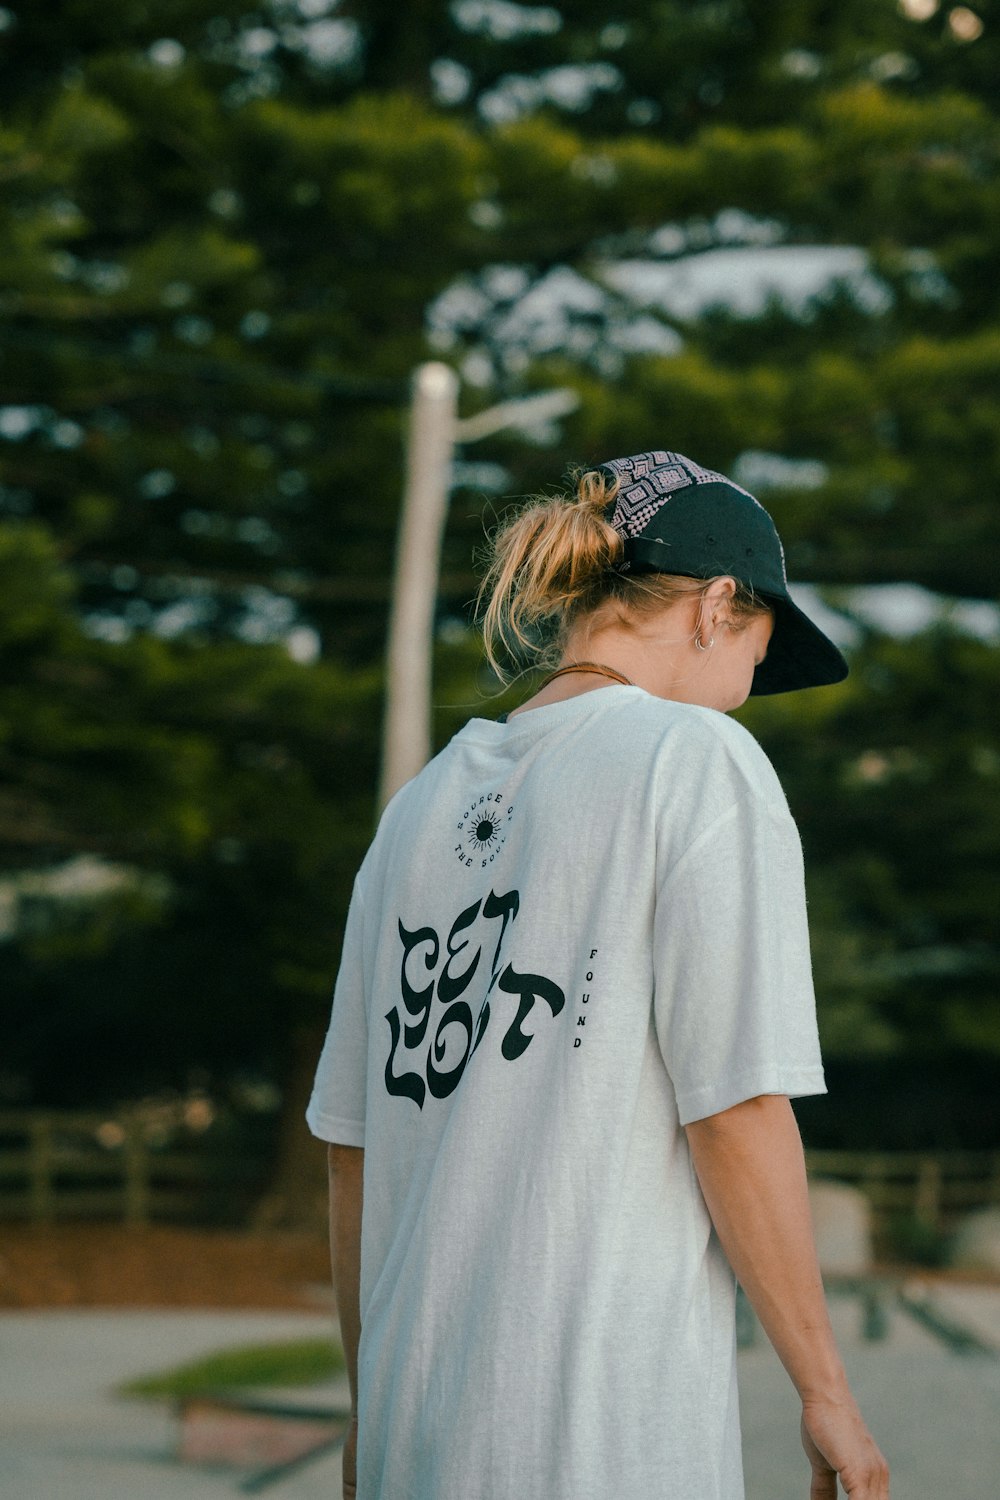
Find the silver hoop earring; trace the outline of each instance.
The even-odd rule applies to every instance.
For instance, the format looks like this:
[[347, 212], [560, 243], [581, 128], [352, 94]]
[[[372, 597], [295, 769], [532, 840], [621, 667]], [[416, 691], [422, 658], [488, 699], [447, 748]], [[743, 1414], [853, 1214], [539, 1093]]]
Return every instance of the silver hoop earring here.
[[700, 634], [695, 636], [694, 645], [697, 650], [704, 652], [714, 647], [715, 641], [715, 636], [711, 637], [706, 645], [702, 640]]

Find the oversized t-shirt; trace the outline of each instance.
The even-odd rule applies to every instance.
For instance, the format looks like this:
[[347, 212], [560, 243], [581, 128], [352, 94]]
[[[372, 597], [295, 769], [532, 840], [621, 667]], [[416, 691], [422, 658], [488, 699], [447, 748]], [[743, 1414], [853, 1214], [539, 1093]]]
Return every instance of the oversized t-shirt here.
[[743, 1489], [735, 1376], [734, 1284], [696, 1181], [683, 1125], [757, 1095], [822, 1093], [799, 839], [774, 770], [749, 732], [717, 711], [658, 699], [633, 686], [608, 686], [498, 722], [474, 718], [389, 805], [355, 884], [329, 1028], [307, 1117], [316, 1136], [365, 1148], [359, 1375], [359, 1500], [741, 1500]]

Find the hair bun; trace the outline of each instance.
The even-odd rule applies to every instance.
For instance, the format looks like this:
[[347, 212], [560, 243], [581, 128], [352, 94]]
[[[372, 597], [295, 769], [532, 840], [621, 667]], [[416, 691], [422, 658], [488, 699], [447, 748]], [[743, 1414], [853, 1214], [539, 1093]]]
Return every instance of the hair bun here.
[[498, 657], [502, 655], [521, 665], [538, 661], [575, 616], [597, 607], [607, 593], [606, 575], [622, 557], [623, 539], [605, 517], [617, 485], [597, 469], [580, 473], [575, 494], [534, 498], [500, 525], [487, 544], [487, 565], [479, 596], [487, 658], [501, 679], [506, 675]]

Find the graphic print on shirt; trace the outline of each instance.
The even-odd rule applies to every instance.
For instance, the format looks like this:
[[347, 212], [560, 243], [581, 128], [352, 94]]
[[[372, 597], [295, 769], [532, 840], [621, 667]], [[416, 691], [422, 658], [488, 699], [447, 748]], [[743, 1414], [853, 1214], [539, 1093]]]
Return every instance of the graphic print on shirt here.
[[[515, 889], [498, 896], [492, 889], [488, 896], [463, 909], [453, 921], [444, 942], [432, 925], [411, 929], [398, 919], [398, 932], [402, 947], [400, 985], [403, 1010], [397, 1004], [386, 1016], [390, 1031], [390, 1046], [384, 1074], [388, 1094], [412, 1099], [422, 1110], [428, 1090], [434, 1098], [445, 1099], [457, 1088], [469, 1060], [482, 1041], [494, 1010], [506, 1020], [505, 1009], [516, 1000], [516, 1010], [503, 1035], [499, 1050], [504, 1059], [513, 1063], [525, 1053], [535, 1034], [523, 1031], [524, 1023], [541, 1001], [554, 1019], [565, 1009], [565, 995], [560, 986], [545, 976], [517, 970], [510, 961], [501, 969], [501, 952], [508, 929], [520, 910], [520, 894]], [[489, 979], [481, 962], [495, 936]], [[440, 1007], [432, 1042], [430, 1023], [436, 997]], [[474, 1020], [471, 1000], [481, 994], [482, 1002]], [[478, 976], [474, 994], [466, 996]]]
[[493, 863], [506, 840], [514, 809], [513, 804], [506, 801], [502, 792], [494, 791], [474, 797], [465, 807], [457, 824], [458, 840], [453, 851], [462, 865], [467, 868], [481, 870]]
[[[585, 984], [589, 987], [584, 989], [580, 998], [580, 1004], [581, 1008], [577, 1016], [577, 1028], [585, 1028], [588, 1012], [582, 1008], [588, 1006], [591, 1000], [591, 993], [589, 986], [594, 982], [594, 961], [598, 954], [599, 949], [595, 947], [590, 950], [588, 961], [588, 966], [585, 976]], [[574, 1036], [573, 1047], [577, 1048], [581, 1047], [583, 1042], [583, 1034], [579, 1033]]]

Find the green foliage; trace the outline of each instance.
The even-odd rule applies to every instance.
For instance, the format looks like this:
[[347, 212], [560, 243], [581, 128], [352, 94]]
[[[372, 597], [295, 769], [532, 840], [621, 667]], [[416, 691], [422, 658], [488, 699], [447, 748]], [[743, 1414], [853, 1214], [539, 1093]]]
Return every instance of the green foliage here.
[[0, 617], [0, 652], [14, 665], [14, 651], [23, 660], [22, 653], [35, 649], [59, 633], [62, 611], [72, 590], [72, 580], [59, 563], [58, 554], [52, 538], [44, 527], [28, 523], [0, 526], [0, 598], [4, 602]]
[[[821, 480], [777, 485], [762, 494], [785, 536], [791, 577], [837, 592], [862, 583], [910, 583], [966, 600], [996, 599], [1000, 465], [1000, 135], [996, 104], [1000, 30], [984, 7], [983, 35], [963, 43], [946, 8], [916, 24], [892, 0], [657, 2], [530, 7], [345, 0], [322, 15], [289, 0], [248, 8], [242, 0], [81, 0], [53, 9], [10, 0], [0, 68], [0, 856], [6, 875], [50, 871], [83, 852], [134, 872], [134, 883], [73, 908], [50, 905], [0, 947], [9, 1078], [38, 1100], [103, 1099], [183, 1081], [190, 1069], [283, 1071], [299, 1030], [322, 1026], [352, 877], [370, 833], [377, 768], [383, 638], [397, 516], [408, 378], [420, 359], [443, 356], [464, 372], [463, 412], [530, 391], [569, 384], [582, 400], [560, 434], [532, 442], [508, 431], [459, 457], [504, 466], [490, 496], [550, 487], [568, 467], [663, 444], [727, 468], [754, 452], [813, 461]], [[989, 874], [997, 846], [996, 646], [944, 623], [904, 641], [864, 628], [843, 688], [747, 706], [746, 719], [778, 763], [806, 841], [818, 986], [828, 1056], [859, 1067], [1000, 1050]], [[878, 295], [847, 280], [797, 308], [775, 296], [758, 311], [632, 304], [611, 273], [618, 262], [655, 256], [667, 263], [751, 243], [864, 250]], [[445, 542], [436, 687], [438, 744], [468, 715], [505, 708], [463, 629], [475, 585], [470, 558], [495, 505], [475, 473], [459, 478]], [[530, 334], [524, 306], [546, 307], [550, 277], [571, 273], [584, 301], [549, 333]], [[292, 659], [296, 630], [319, 646], [316, 660]]]
[[890, 1255], [900, 1263], [939, 1267], [947, 1264], [949, 1248], [949, 1236], [915, 1216], [896, 1215], [890, 1222], [888, 1232]]
[[119, 1388], [124, 1396], [147, 1398], [181, 1398], [242, 1389], [306, 1386], [324, 1381], [344, 1370], [343, 1350], [331, 1339], [308, 1339], [261, 1345], [242, 1346], [218, 1352], [164, 1373], [140, 1377]]
[[806, 852], [821, 1020], [828, 1049], [835, 1055], [860, 1057], [896, 1052], [934, 1056], [980, 1052], [1000, 1057], [1000, 1005], [997, 1001], [994, 890], [984, 876], [999, 836], [995, 780], [1000, 772], [994, 709], [1000, 668], [997, 650], [943, 626], [906, 642], [871, 638], [855, 653], [853, 677], [835, 692], [808, 700], [826, 699], [815, 716], [795, 712], [792, 704], [751, 703], [740, 715], [762, 739], [780, 769], [801, 828]]

